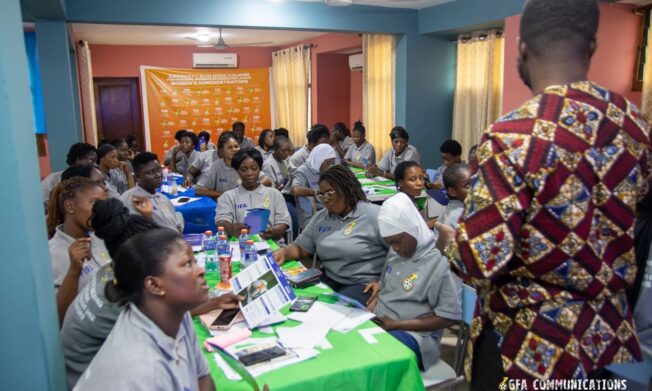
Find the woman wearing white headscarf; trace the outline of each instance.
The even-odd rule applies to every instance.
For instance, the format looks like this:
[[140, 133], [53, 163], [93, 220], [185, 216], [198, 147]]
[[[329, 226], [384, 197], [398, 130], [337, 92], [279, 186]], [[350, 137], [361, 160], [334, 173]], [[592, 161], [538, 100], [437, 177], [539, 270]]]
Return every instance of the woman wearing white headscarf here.
[[377, 323], [404, 344], [416, 353], [420, 369], [431, 367], [439, 358], [439, 345], [443, 329], [453, 324], [461, 318], [461, 285], [458, 279], [449, 271], [448, 262], [435, 247], [435, 238], [408, 196], [403, 193], [399, 193], [383, 203], [378, 216], [378, 227], [381, 236], [390, 247], [380, 282], [380, 290], [376, 298], [372, 298], [369, 308], [378, 315]]
[[336, 156], [335, 150], [329, 144], [320, 144], [313, 148], [306, 162], [298, 168], [294, 175], [291, 188], [294, 196], [297, 197], [298, 207], [298, 213], [301, 229], [305, 228], [312, 215], [317, 211], [323, 209], [323, 204], [318, 201], [315, 202], [314, 197], [317, 193], [319, 189], [319, 178], [320, 174], [331, 166], [335, 162]]

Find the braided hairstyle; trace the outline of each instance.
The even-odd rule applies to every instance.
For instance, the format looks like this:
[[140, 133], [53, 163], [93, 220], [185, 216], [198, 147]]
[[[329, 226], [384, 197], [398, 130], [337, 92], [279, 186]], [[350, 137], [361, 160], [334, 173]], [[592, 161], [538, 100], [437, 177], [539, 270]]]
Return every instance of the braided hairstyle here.
[[121, 244], [131, 237], [141, 232], [160, 228], [157, 224], [146, 218], [138, 214], [130, 214], [129, 211], [119, 199], [112, 198], [106, 200], [98, 201], [94, 204], [92, 210], [91, 225], [97, 237], [103, 239], [110, 256], [113, 258]]
[[131, 302], [137, 305], [141, 303], [145, 286], [145, 279], [149, 276], [158, 276], [163, 272], [165, 262], [173, 251], [185, 245], [183, 238], [177, 231], [161, 228], [138, 233], [124, 242], [118, 249], [114, 258], [114, 272], [115, 278], [113, 284], [106, 284], [112, 288], [107, 288], [108, 297], [111, 301], [124, 305]]
[[351, 209], [352, 211], [356, 209], [358, 203], [362, 201], [368, 201], [359, 181], [349, 168], [340, 165], [331, 167], [319, 175], [319, 182], [326, 181], [336, 190], [336, 192], [344, 197], [347, 204]]
[[450, 166], [445, 169], [442, 175], [443, 180], [444, 188], [447, 189], [451, 187], [455, 187], [460, 180], [462, 170], [469, 170], [469, 165], [465, 163], [457, 163]]
[[55, 187], [50, 196], [48, 207], [46, 223], [47, 223], [48, 237], [51, 238], [54, 236], [57, 226], [61, 224], [65, 221], [65, 217], [64, 202], [68, 200], [73, 200], [78, 193], [92, 187], [102, 187], [99, 183], [84, 177], [75, 176], [60, 183]]

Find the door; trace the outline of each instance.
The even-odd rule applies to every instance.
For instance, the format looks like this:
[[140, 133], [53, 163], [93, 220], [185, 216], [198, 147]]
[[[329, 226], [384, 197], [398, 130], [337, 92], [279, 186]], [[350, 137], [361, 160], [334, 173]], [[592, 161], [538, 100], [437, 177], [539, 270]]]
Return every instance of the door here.
[[144, 151], [144, 138], [141, 113], [141, 103], [139, 93], [139, 78], [94, 78], [94, 90], [96, 110], [96, 116], [99, 140], [104, 139], [112, 140], [118, 138], [124, 138], [129, 135], [133, 135], [137, 137], [140, 149]]

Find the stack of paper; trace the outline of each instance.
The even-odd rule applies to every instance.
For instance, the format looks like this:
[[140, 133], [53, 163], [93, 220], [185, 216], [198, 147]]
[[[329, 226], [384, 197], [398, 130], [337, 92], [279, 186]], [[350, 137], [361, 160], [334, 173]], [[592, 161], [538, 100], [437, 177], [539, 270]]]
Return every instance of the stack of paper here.
[[280, 327], [276, 329], [279, 340], [285, 347], [294, 348], [312, 349], [314, 347], [321, 344], [330, 329], [329, 327], [321, 325], [302, 324], [302, 325], [295, 327]]
[[332, 304], [320, 302], [315, 302], [309, 311], [303, 313], [299, 312], [294, 312], [287, 316], [289, 318], [301, 322], [307, 325], [316, 326], [325, 326], [336, 331], [344, 333], [348, 332], [364, 323], [375, 316], [373, 313], [363, 310], [337, 304]]

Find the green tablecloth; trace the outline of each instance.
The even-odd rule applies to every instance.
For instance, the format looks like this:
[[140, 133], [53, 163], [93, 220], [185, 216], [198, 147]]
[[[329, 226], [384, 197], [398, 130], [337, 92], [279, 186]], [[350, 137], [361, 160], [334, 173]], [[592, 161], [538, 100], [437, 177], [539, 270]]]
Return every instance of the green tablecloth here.
[[[379, 343], [369, 344], [357, 330], [374, 327], [379, 327], [368, 321], [356, 329], [344, 334], [331, 330], [326, 337], [334, 348], [324, 349], [318, 348], [320, 355], [314, 358], [266, 373], [257, 377], [258, 385], [268, 384], [271, 391], [282, 390], [424, 390], [414, 353], [388, 333], [374, 334]], [[204, 353], [209, 364], [210, 370], [218, 390], [247, 390], [252, 389], [243, 381], [235, 382], [227, 380], [217, 365], [212, 354], [207, 352], [203, 347], [204, 340], [210, 336], [209, 331], [203, 326], [198, 318], [194, 318], [193, 322]], [[296, 294], [316, 296], [322, 301], [332, 303], [336, 301], [334, 297], [324, 294], [331, 291], [315, 286], [302, 289], [295, 289]], [[219, 279], [219, 273], [207, 273], [206, 278], [210, 286], [215, 286]], [[291, 320], [275, 326], [292, 327], [301, 323]], [[261, 338], [275, 336], [255, 330], [252, 336]], [[240, 270], [239, 262], [234, 262], [234, 274]], [[296, 262], [287, 262], [283, 267], [292, 267]], [[287, 316], [290, 309], [286, 308], [281, 312]]]

